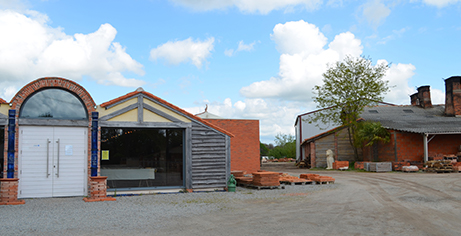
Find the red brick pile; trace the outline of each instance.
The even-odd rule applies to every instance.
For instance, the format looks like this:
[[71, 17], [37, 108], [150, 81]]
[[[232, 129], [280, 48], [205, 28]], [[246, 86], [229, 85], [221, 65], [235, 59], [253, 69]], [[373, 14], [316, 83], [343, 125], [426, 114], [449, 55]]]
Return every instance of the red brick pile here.
[[237, 182], [237, 184], [244, 184], [248, 185], [253, 183], [252, 182], [253, 178], [251, 177], [235, 177], [235, 178]]
[[461, 162], [457, 162], [453, 164], [453, 170], [456, 172], [461, 172]]
[[301, 173], [300, 178], [305, 179], [311, 180], [317, 182], [334, 182], [335, 180], [335, 179], [329, 176], [321, 176], [317, 174], [302, 174]]
[[333, 169], [338, 170], [341, 168], [348, 168], [349, 166], [349, 161], [337, 161], [333, 162]]
[[279, 181], [282, 182], [298, 183], [307, 182], [311, 182], [310, 180], [298, 178], [299, 177], [292, 176], [285, 173], [281, 174], [283, 175], [280, 175]]
[[335, 180], [334, 178], [327, 176], [315, 176], [312, 180], [316, 182], [334, 182]]
[[253, 175], [253, 179], [252, 184], [256, 186], [280, 186], [280, 184], [279, 180], [280, 176], [279, 173], [275, 172], [254, 172]]
[[302, 179], [304, 179], [313, 180], [311, 179], [315, 177], [320, 175], [316, 174], [300, 174], [300, 178]]
[[354, 167], [356, 169], [362, 169], [363, 171], [364, 167], [364, 164], [367, 163], [371, 163], [369, 162], [355, 162]]
[[235, 176], [233, 177], [244, 177], [244, 176], [246, 173], [246, 171], [231, 171], [231, 174]]

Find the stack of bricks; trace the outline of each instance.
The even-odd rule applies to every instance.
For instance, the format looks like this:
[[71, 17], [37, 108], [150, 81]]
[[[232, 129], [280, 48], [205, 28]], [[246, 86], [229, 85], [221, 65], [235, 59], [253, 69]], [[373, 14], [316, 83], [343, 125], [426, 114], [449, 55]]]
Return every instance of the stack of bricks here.
[[253, 179], [252, 184], [256, 186], [280, 186], [280, 184], [279, 180], [280, 176], [279, 173], [273, 172], [254, 172], [253, 175]]
[[335, 179], [329, 176], [314, 176], [312, 180], [318, 183], [330, 182], [334, 182], [335, 180]]
[[18, 180], [20, 179], [14, 178], [10, 179], [0, 179], [0, 205], [18, 205], [23, 204], [26, 202], [23, 200], [19, 200], [17, 199], [18, 193]]
[[314, 177], [319, 176], [318, 174], [300, 174], [300, 178], [303, 179], [312, 180]]
[[392, 167], [394, 171], [402, 171], [404, 166], [408, 166], [412, 165], [408, 162], [392, 162]]
[[106, 193], [107, 183], [107, 177], [105, 176], [93, 176], [95, 177], [90, 177], [90, 186], [89, 197], [82, 199], [86, 202], [107, 201], [115, 201], [116, 199], [112, 197], [107, 197]]
[[235, 176], [233, 177], [244, 177], [244, 176], [246, 173], [246, 171], [231, 171], [231, 174]]
[[285, 174], [280, 175], [279, 181], [282, 182], [297, 183], [301, 183], [312, 182], [309, 180], [303, 179], [293, 176], [287, 175], [289, 174], [283, 173]]
[[367, 163], [371, 163], [369, 162], [355, 162], [354, 167], [355, 169], [359, 169], [363, 170], [364, 168], [364, 164]]
[[338, 170], [343, 168], [346, 169], [349, 167], [349, 161], [337, 161], [333, 162], [333, 169]]
[[247, 171], [231, 171], [231, 174], [233, 174], [235, 178], [236, 182], [237, 180], [237, 185], [241, 184], [245, 184], [246, 185], [251, 184], [253, 178], [245, 176], [246, 172]]
[[301, 173], [300, 178], [305, 179], [311, 180], [319, 183], [328, 182], [334, 182], [335, 180], [335, 179], [329, 176], [321, 176], [317, 174], [302, 174]]

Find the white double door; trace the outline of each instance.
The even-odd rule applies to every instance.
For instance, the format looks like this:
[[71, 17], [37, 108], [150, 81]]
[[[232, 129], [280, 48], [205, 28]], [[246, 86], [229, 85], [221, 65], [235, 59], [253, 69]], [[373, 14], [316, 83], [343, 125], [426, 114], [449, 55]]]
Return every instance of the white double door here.
[[79, 127], [57, 127], [35, 126], [20, 126], [19, 131], [19, 155], [18, 159], [19, 163], [19, 189], [18, 198], [52, 197], [77, 196], [84, 196], [87, 192], [87, 174], [88, 158], [87, 151], [88, 147], [87, 136], [88, 129]]

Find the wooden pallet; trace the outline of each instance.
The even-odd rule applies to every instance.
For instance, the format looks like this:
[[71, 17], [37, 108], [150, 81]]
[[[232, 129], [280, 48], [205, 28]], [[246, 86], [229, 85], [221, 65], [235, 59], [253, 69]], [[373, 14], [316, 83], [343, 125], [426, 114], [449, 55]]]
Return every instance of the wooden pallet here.
[[450, 173], [454, 172], [453, 169], [429, 169], [429, 168], [425, 171], [428, 173]]
[[280, 181], [281, 184], [290, 185], [300, 185], [313, 184], [313, 182], [312, 181], [304, 182], [305, 181], [300, 182], [296, 182], [284, 181]]
[[314, 181], [315, 183], [319, 185], [328, 184], [334, 184], [335, 181]]
[[257, 189], [259, 190], [264, 189], [285, 189], [285, 186], [260, 186], [249, 184], [238, 184], [237, 186], [248, 188]]

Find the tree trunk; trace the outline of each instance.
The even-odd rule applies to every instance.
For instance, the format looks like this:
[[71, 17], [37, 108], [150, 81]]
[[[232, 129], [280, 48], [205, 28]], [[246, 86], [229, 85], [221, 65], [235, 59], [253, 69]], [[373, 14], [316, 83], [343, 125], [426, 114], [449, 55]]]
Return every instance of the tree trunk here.
[[354, 151], [354, 160], [356, 161], [360, 161], [360, 158], [358, 153], [358, 149], [354, 144], [354, 138], [355, 132], [354, 127], [351, 126], [353, 125], [349, 125], [348, 128], [348, 135], [350, 144]]

